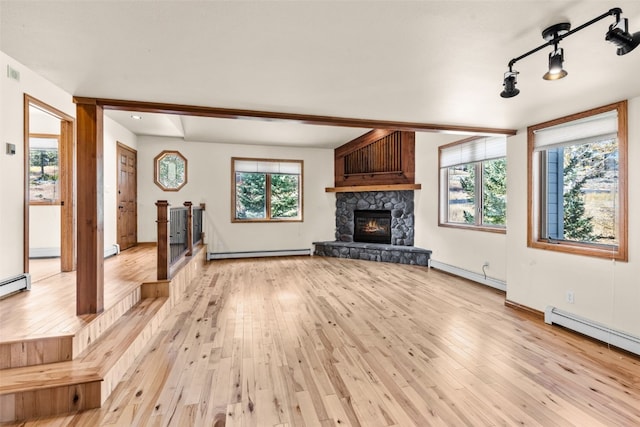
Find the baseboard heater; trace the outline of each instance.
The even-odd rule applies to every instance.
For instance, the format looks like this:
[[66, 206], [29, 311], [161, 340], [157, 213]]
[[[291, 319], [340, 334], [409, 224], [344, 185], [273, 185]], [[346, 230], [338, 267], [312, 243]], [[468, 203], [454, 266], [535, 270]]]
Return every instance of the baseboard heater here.
[[[29, 258], [35, 259], [44, 258], [59, 258], [61, 255], [59, 247], [54, 247], [50, 248], [29, 248]], [[104, 253], [104, 258], [114, 256], [120, 253], [120, 246], [117, 244], [113, 244], [112, 246], [105, 248]]]
[[31, 279], [29, 274], [25, 273], [5, 279], [0, 282], [0, 297], [3, 297], [9, 294], [20, 291], [27, 290], [31, 290]]
[[440, 262], [431, 258], [429, 261], [429, 267], [444, 271], [451, 274], [462, 277], [475, 282], [498, 289], [502, 291], [506, 291], [506, 282], [491, 278], [475, 272]]
[[117, 255], [120, 253], [120, 246], [117, 244], [113, 244], [113, 245], [109, 247], [104, 250], [104, 258], [106, 258]]
[[575, 315], [558, 309], [549, 305], [545, 310], [544, 322], [548, 324], [557, 324], [603, 342], [638, 355], [640, 355], [640, 338], [634, 336], [611, 328], [593, 321]]
[[207, 260], [220, 259], [243, 258], [273, 257], [288, 256], [298, 256], [311, 255], [311, 249], [292, 249], [290, 250], [278, 250], [256, 251], [234, 252], [211, 252], [207, 254]]

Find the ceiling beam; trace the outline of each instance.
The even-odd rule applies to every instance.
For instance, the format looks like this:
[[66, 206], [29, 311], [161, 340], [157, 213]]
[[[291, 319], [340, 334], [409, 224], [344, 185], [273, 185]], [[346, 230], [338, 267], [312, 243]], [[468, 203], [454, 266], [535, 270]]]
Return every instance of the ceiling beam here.
[[237, 119], [251, 120], [296, 122], [304, 124], [377, 129], [388, 129], [406, 131], [479, 135], [515, 135], [517, 130], [471, 126], [449, 125], [397, 121], [379, 120], [290, 113], [198, 106], [138, 101], [80, 97], [74, 97], [74, 103], [94, 103], [106, 110], [114, 110], [183, 115], [214, 118]]

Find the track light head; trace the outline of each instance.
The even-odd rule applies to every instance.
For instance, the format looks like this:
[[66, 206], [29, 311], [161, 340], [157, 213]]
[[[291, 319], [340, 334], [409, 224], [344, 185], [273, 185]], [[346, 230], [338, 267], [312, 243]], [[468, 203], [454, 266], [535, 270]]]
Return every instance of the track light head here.
[[620, 15], [616, 15], [617, 22], [609, 27], [609, 31], [606, 34], [605, 39], [618, 46], [617, 55], [621, 56], [630, 52], [640, 44], [640, 32], [637, 32], [632, 35], [628, 31], [628, 19], [624, 18], [620, 19]]
[[504, 90], [499, 95], [504, 98], [509, 98], [514, 97], [521, 92], [515, 86], [517, 82], [517, 77], [518, 71], [512, 71], [510, 67], [509, 71], [505, 72], [504, 77], [504, 83], [503, 81]]
[[557, 48], [549, 54], [549, 70], [543, 76], [543, 80], [557, 80], [562, 78], [568, 75], [568, 72], [563, 69], [564, 54], [562, 48]]

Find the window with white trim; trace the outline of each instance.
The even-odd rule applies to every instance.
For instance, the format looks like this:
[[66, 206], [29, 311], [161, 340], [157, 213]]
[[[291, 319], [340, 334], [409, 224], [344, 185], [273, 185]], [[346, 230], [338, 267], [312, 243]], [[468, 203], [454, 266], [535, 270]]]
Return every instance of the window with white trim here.
[[440, 187], [440, 225], [482, 229], [488, 231], [505, 232], [506, 222], [506, 137], [475, 137], [439, 147]]
[[232, 158], [232, 222], [295, 221], [302, 221], [302, 190], [303, 162], [299, 160], [282, 160], [239, 158]]
[[626, 102], [615, 104], [554, 121], [529, 127], [528, 159], [531, 169], [529, 189], [529, 246], [552, 250], [624, 260], [626, 256], [626, 155]]

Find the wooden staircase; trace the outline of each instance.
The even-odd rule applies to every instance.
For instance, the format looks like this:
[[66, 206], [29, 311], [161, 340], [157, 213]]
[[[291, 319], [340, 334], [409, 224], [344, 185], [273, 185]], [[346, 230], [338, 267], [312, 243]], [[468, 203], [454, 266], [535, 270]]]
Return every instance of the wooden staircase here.
[[0, 343], [0, 422], [15, 421], [45, 416], [63, 414], [101, 407], [145, 346], [152, 338], [177, 301], [179, 301], [191, 281], [197, 278], [205, 260], [206, 248], [201, 248], [182, 267], [171, 280], [143, 283], [111, 308], [98, 315], [93, 316], [81, 329], [72, 334], [43, 337], [32, 337], [19, 341]]

